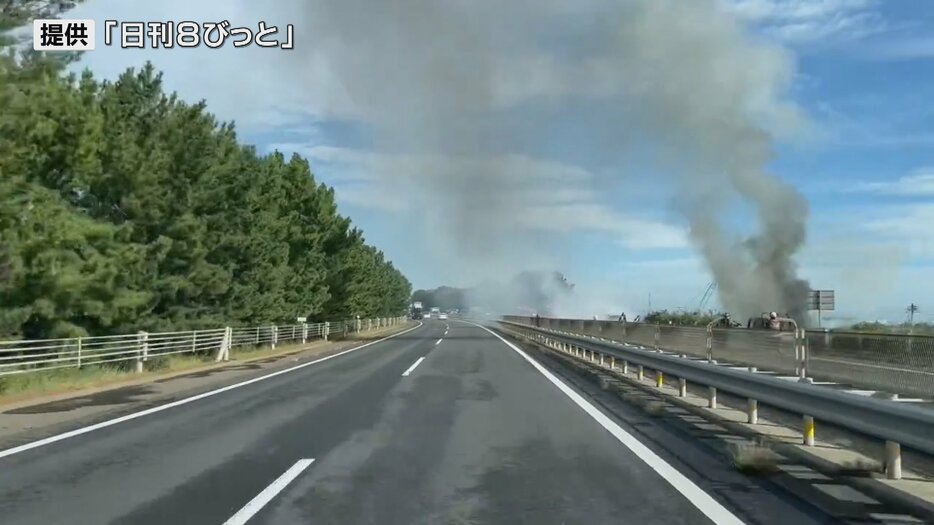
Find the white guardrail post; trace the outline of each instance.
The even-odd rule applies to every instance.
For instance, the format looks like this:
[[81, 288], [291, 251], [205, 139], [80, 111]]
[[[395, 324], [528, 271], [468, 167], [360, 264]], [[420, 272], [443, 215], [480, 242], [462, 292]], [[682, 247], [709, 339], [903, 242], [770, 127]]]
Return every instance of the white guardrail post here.
[[215, 361], [219, 362], [222, 361], [228, 361], [229, 359], [230, 348], [232, 345], [233, 332], [231, 327], [225, 327], [218, 351]]
[[278, 341], [278, 326], [274, 325], [271, 328], [272, 337], [271, 346], [272, 349], [275, 349], [277, 345]]
[[[757, 424], [758, 420], [758, 401], [753, 398], [747, 398], [747, 423], [752, 424]], [[757, 369], [756, 367], [749, 367], [749, 373], [756, 373]]]
[[79, 336], [77, 339], [77, 353], [76, 368], [81, 368], [82, 364], [82, 337]]
[[713, 335], [712, 324], [707, 326], [706, 331], [706, 358], [708, 362], [713, 362], [713, 358], [712, 345]]
[[886, 441], [885, 446], [885, 471], [887, 479], [897, 480], [902, 479], [901, 448], [899, 443], [891, 441]]
[[330, 329], [330, 322], [325, 322], [324, 324], [323, 331], [323, 338], [326, 342], [328, 340]]
[[308, 327], [307, 323], [303, 323], [302, 326], [302, 344], [306, 344], [308, 336]]
[[795, 332], [794, 346], [795, 358], [795, 371], [796, 375], [800, 378], [806, 377], [806, 373], [803, 365], [804, 359], [801, 350], [800, 339], [799, 334], [796, 327]]
[[148, 358], [148, 333], [144, 331], [140, 331], [137, 336], [138, 348], [136, 358], [136, 372], [141, 374], [144, 370], [144, 363]]
[[809, 358], [808, 343], [806, 331], [803, 327], [800, 331], [800, 342], [802, 357], [802, 362], [803, 376], [801, 376], [806, 378], [809, 364]]
[[226, 327], [223, 335], [220, 342], [215, 358], [215, 362], [219, 362], [223, 360], [228, 335], [229, 327]]

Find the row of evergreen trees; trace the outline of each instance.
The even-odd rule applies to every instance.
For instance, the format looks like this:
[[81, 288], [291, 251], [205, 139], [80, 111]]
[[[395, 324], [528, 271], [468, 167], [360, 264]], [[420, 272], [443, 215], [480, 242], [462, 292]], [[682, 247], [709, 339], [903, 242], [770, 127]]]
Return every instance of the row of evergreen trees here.
[[402, 314], [412, 291], [409, 281], [337, 211], [333, 189], [316, 182], [306, 161], [299, 156], [261, 155], [252, 147], [239, 144], [232, 125], [219, 123], [205, 109], [205, 103], [188, 104], [163, 91], [161, 77], [149, 63], [139, 71], [129, 70], [114, 82], [99, 82], [88, 72], [79, 77], [65, 74], [63, 61], [37, 56], [16, 59], [10, 51], [0, 58], [0, 239], [0, 338], [37, 338], [289, 322], [302, 315], [313, 321]]

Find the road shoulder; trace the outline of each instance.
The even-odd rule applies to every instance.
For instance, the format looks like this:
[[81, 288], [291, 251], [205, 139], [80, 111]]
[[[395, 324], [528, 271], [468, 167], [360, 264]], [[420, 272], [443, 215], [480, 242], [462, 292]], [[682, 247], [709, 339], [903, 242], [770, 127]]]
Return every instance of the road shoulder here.
[[[678, 389], [665, 386], [658, 388], [655, 384], [655, 376], [646, 370], [645, 378], [640, 381], [632, 369], [627, 375], [619, 369], [610, 370], [608, 365], [577, 357], [539, 344], [526, 341], [507, 330], [501, 332], [535, 351], [539, 359], [549, 363], [552, 370], [563, 370], [560, 374], [602, 400], [601, 406], [614, 412], [633, 406], [639, 407], [654, 420], [671, 428], [679, 428], [696, 442], [705, 444], [727, 464], [736, 459], [731, 457], [736, 446], [758, 448], [763, 437], [762, 430], [780, 431], [781, 427], [761, 418], [754, 431], [748, 425], [736, 423], [741, 411], [722, 406], [715, 410], [706, 408], [699, 399], [679, 397]], [[812, 455], [832, 449], [825, 447], [814, 447], [804, 455], [800, 446], [787, 446], [771, 437], [772, 453], [779, 453], [774, 461], [777, 471], [760, 473], [749, 477], [783, 491], [841, 520], [880, 519], [885, 523], [918, 523], [931, 517], [929, 507], [893, 494], [867, 490], [869, 484], [880, 485], [889, 481], [870, 477], [858, 478], [842, 475], [836, 470], [817, 463]]]

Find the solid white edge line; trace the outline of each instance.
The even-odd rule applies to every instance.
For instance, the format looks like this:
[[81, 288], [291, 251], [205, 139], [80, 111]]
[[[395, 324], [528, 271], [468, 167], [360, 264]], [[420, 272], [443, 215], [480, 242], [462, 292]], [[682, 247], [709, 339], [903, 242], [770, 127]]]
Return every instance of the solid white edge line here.
[[420, 323], [414, 327], [378, 340], [363, 344], [338, 353], [251, 379], [158, 406], [66, 432], [0, 451], [0, 459], [10, 456], [94, 431], [179, 406], [193, 402], [297, 370], [353, 352], [404, 334], [421, 327], [424, 323]]
[[725, 525], [746, 525], [740, 519], [693, 482], [600, 411], [552, 373], [522, 350], [493, 331], [479, 324], [470, 323], [485, 330], [497, 338], [521, 356], [588, 414], [681, 494], [714, 523]]
[[302, 459], [297, 462], [278, 478], [274, 481], [229, 519], [222, 525], [243, 525], [266, 505], [280, 492], [315, 461], [312, 457], [311, 459]]
[[425, 359], [425, 355], [417, 359], [405, 372], [403, 372], [402, 376], [407, 376]]

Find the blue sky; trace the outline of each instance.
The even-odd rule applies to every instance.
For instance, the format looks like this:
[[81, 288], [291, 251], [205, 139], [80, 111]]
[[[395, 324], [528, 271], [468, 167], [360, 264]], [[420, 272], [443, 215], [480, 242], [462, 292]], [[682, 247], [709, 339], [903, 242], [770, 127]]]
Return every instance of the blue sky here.
[[[458, 146], [435, 139], [423, 129], [401, 141], [386, 140], [385, 119], [404, 120], [407, 110], [419, 111], [418, 98], [387, 82], [386, 94], [379, 90], [382, 68], [398, 51], [364, 40], [349, 48], [336, 48], [314, 18], [327, 10], [301, 9], [298, 0], [258, 3], [241, 0], [222, 2], [89, 0], [72, 15], [102, 20], [230, 20], [233, 25], [296, 23], [296, 50], [227, 49], [126, 50], [102, 47], [86, 55], [81, 65], [106, 78], [149, 60], [165, 73], [166, 85], [188, 100], [205, 99], [219, 118], [236, 120], [242, 139], [267, 151], [276, 148], [309, 156], [316, 176], [336, 188], [342, 210], [420, 287], [471, 282], [528, 267], [558, 267], [591, 296], [594, 312], [644, 309], [651, 292], [653, 307], [695, 307], [711, 277], [688, 239], [674, 200], [674, 183], [649, 162], [651, 144], [641, 144], [638, 124], [601, 97], [562, 99], [537, 61], [505, 63], [523, 73], [497, 87], [493, 110], [456, 114], [444, 123], [483, 135], [483, 159], [449, 161]], [[934, 238], [934, 94], [934, 2], [843, 0], [723, 0], [724, 13], [748, 29], [750, 41], [782, 49], [791, 62], [786, 98], [807, 116], [808, 126], [778, 133], [768, 171], [797, 187], [809, 201], [808, 243], [796, 257], [801, 273], [816, 288], [835, 288], [840, 316], [900, 321], [909, 302], [921, 305], [920, 319], [934, 320]], [[469, 170], [500, 170], [515, 178], [515, 185], [489, 188], [494, 202], [505, 187], [516, 203], [498, 207], [496, 217], [477, 217], [478, 226], [518, 241], [494, 245], [509, 256], [498, 257], [479, 243], [475, 254], [453, 254], [470, 237], [443, 225], [460, 220], [456, 192], [479, 191], [469, 185], [444, 185], [445, 172], [452, 164]], [[539, 41], [557, 64], [569, 67], [588, 51], [588, 33], [571, 28]], [[369, 86], [359, 90], [361, 72], [335, 65], [337, 53], [373, 54], [359, 63], [374, 70]], [[583, 20], [600, 2], [589, 0], [569, 4], [548, 0], [542, 9]], [[750, 210], [738, 205], [727, 213], [730, 229], [739, 235], [755, 229]], [[489, 20], [511, 20], [511, 10], [521, 3], [478, 3], [490, 11], [505, 10]], [[443, 112], [473, 92], [457, 92], [430, 109]], [[496, 46], [523, 51], [526, 43], [509, 41]], [[459, 60], [456, 51], [436, 51], [441, 59]], [[399, 61], [417, 74], [422, 63]], [[760, 77], [780, 78], [783, 71], [763, 71]], [[570, 82], [559, 89], [570, 92], [579, 87]]]

